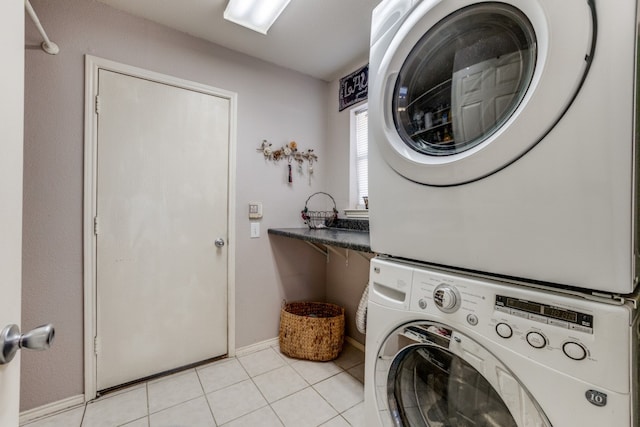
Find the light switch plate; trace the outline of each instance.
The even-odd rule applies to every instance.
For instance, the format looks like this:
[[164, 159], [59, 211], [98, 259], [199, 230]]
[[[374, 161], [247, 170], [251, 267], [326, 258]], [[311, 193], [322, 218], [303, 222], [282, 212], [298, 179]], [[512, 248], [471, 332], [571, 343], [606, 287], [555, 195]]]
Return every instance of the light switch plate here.
[[250, 225], [251, 226], [250, 233], [250, 238], [259, 238], [260, 236], [260, 223], [258, 222], [251, 222]]
[[258, 219], [262, 218], [262, 203], [260, 202], [249, 202], [249, 218], [252, 219]]

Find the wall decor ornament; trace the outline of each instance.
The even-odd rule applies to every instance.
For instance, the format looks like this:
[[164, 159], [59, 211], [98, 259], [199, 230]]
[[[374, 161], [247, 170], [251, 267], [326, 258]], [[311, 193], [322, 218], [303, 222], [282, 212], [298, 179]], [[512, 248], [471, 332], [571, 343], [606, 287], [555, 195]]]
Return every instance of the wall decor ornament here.
[[350, 106], [365, 100], [368, 98], [368, 82], [369, 66], [368, 64], [340, 79], [339, 92], [339, 112]]
[[311, 177], [314, 171], [313, 167], [313, 163], [318, 161], [318, 157], [311, 148], [305, 151], [299, 151], [297, 143], [292, 141], [278, 149], [274, 149], [272, 143], [270, 143], [266, 140], [263, 140], [257, 151], [262, 153], [267, 160], [271, 160], [275, 162], [282, 160], [286, 160], [288, 164], [288, 181], [291, 185], [293, 181], [291, 164], [295, 161], [297, 164], [298, 172], [303, 174], [303, 165], [306, 160], [308, 163], [307, 169], [309, 176], [309, 184], [311, 184]]

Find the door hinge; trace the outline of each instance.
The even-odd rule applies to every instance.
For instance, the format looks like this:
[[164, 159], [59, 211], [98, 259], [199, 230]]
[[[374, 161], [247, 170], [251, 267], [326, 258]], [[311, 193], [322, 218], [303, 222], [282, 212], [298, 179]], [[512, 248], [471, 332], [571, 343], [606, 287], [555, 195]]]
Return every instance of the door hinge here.
[[100, 99], [99, 95], [96, 95], [95, 98], [95, 112], [96, 114], [100, 114]]
[[99, 223], [98, 218], [96, 215], [94, 218], [94, 234], [97, 235], [99, 234]]
[[97, 336], [94, 336], [94, 354], [97, 355], [98, 355], [99, 351], [99, 341]]

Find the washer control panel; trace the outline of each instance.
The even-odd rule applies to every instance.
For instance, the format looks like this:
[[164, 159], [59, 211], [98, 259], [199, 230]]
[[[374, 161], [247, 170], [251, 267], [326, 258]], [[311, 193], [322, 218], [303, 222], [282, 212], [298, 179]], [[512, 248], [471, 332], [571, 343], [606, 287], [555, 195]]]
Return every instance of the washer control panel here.
[[[623, 391], [630, 386], [628, 370], [609, 367], [628, 367], [632, 335], [628, 330], [634, 321], [635, 311], [629, 304], [619, 305], [562, 293], [553, 289], [543, 289], [509, 284], [486, 278], [479, 278], [452, 272], [433, 269], [408, 262], [374, 259], [371, 263], [369, 302], [390, 312], [389, 319], [397, 315], [397, 321], [426, 320], [474, 338], [478, 343], [492, 352], [499, 358], [514, 361], [535, 360], [537, 364], [549, 367], [568, 376], [606, 388]], [[473, 355], [475, 350], [463, 341], [457, 343], [453, 337], [450, 341], [452, 348], [466, 351]], [[621, 351], [610, 351], [614, 347]]]
[[[560, 307], [504, 295], [497, 294], [495, 298], [495, 308], [496, 312], [512, 315], [514, 320], [498, 322], [495, 326], [495, 331], [498, 336], [504, 339], [510, 339], [514, 336], [513, 328], [516, 324], [520, 325], [525, 319], [529, 321], [529, 326], [522, 327], [525, 341], [532, 349], [543, 349], [550, 345], [549, 339], [539, 325], [550, 325], [555, 328], [565, 329], [569, 332], [580, 332], [593, 335], [593, 315]], [[561, 345], [562, 353], [567, 357], [575, 361], [580, 361], [586, 359], [590, 353], [584, 344], [575, 339], [567, 338]]]
[[[567, 305], [565, 300], [563, 305], [547, 298], [542, 302], [535, 298], [528, 298], [533, 295], [546, 295], [527, 292], [527, 296], [514, 288], [497, 288], [495, 293], [484, 290], [476, 284], [472, 285], [463, 280], [456, 280], [451, 277], [424, 273], [416, 269], [414, 275], [411, 307], [425, 314], [446, 316], [446, 322], [459, 321], [481, 333], [487, 333], [510, 349], [517, 349], [530, 357], [548, 357], [552, 360], [562, 359], [567, 363], [575, 364], [580, 361], [594, 361], [590, 348], [593, 344], [594, 332], [594, 314], [582, 310], [577, 306]], [[485, 332], [480, 332], [486, 324], [490, 329]], [[577, 365], [586, 365], [582, 362]]]
[[495, 300], [495, 310], [537, 322], [575, 331], [584, 332], [591, 334], [593, 333], [593, 316], [589, 314], [584, 313], [550, 305], [502, 295], [496, 295]]

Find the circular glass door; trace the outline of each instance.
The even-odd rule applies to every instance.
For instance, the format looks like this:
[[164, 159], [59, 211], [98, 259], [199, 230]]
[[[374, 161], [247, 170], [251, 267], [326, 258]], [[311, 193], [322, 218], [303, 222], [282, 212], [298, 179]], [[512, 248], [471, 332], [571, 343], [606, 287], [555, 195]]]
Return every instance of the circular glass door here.
[[469, 6], [454, 13], [438, 23], [423, 36], [411, 51], [399, 73], [393, 96], [393, 117], [396, 128], [403, 141], [412, 149], [420, 153], [435, 156], [444, 156], [459, 153], [474, 147], [492, 135], [513, 113], [523, 98], [532, 78], [536, 59], [536, 37], [531, 23], [522, 12], [510, 5], [489, 3]]
[[[477, 181], [505, 168], [523, 156], [534, 146], [545, 139], [571, 106], [586, 79], [596, 47], [594, 3], [581, 0], [506, 0], [502, 2], [479, 2], [472, 0], [460, 0], [455, 2], [420, 2], [385, 36], [372, 45], [370, 67], [372, 76], [369, 94], [370, 138], [387, 164], [399, 174], [414, 182], [435, 186], [453, 186]], [[553, 139], [550, 143], [562, 143]]]
[[[380, 417], [389, 417], [394, 426], [418, 426], [441, 427], [449, 426], [480, 427], [521, 427], [527, 425], [550, 427], [550, 423], [532, 398], [509, 369], [475, 341], [446, 326], [437, 323], [420, 321], [407, 324], [396, 329], [385, 341], [379, 352], [376, 364], [376, 390], [378, 402], [386, 402], [386, 407], [380, 408]], [[476, 353], [471, 356], [462, 348], [474, 348]]]

